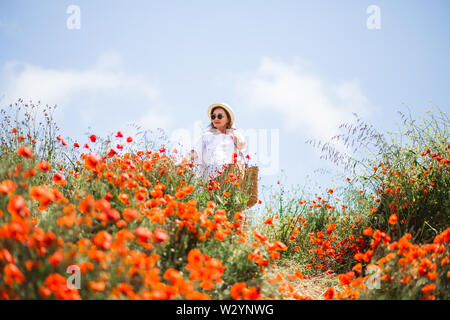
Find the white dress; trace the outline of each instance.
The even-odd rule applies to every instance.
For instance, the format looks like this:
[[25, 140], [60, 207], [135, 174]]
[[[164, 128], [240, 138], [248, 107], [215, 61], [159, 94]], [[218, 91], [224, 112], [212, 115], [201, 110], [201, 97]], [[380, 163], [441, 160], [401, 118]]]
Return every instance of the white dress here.
[[[217, 129], [213, 128], [204, 132], [199, 140], [195, 145], [193, 149], [197, 153], [197, 158], [194, 162], [198, 167], [201, 175], [205, 178], [218, 176], [224, 169], [223, 165], [229, 164], [233, 163], [233, 154], [235, 153], [243, 155], [247, 148], [247, 145], [241, 133], [236, 128], [227, 129], [226, 133], [222, 133]], [[234, 139], [235, 135], [237, 139], [237, 144], [235, 147]], [[242, 162], [242, 159], [238, 158], [238, 162]]]

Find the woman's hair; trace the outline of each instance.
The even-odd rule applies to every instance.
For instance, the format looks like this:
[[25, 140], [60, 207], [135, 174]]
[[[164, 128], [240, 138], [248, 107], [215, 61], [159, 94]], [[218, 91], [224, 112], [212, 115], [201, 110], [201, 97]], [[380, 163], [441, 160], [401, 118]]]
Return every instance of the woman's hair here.
[[[230, 123], [231, 119], [230, 115], [227, 110], [219, 106], [214, 107], [211, 111], [211, 115], [213, 113], [216, 108], [220, 108], [224, 110], [227, 116], [228, 121], [226, 127], [228, 129], [230, 129], [231, 128]], [[215, 128], [211, 120], [210, 123], [208, 127], [208, 129], [212, 129]]]

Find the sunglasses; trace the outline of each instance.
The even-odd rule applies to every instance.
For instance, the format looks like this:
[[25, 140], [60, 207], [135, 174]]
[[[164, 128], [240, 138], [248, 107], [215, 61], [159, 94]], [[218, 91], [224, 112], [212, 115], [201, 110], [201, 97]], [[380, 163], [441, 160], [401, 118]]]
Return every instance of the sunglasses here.
[[[222, 114], [218, 114], [217, 117], [217, 119], [221, 120], [224, 116]], [[216, 119], [216, 115], [214, 113], [212, 116], [211, 114], [211, 119], [214, 120]]]

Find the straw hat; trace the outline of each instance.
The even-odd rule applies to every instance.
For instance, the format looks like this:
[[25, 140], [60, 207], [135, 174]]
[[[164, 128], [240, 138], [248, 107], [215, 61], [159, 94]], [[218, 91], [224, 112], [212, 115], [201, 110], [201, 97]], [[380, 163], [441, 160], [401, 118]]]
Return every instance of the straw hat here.
[[233, 128], [234, 128], [234, 113], [231, 107], [228, 105], [224, 103], [213, 103], [215, 104], [211, 104], [208, 108], [208, 117], [211, 118], [212, 110], [216, 107], [220, 107], [227, 111], [230, 116], [230, 127]]

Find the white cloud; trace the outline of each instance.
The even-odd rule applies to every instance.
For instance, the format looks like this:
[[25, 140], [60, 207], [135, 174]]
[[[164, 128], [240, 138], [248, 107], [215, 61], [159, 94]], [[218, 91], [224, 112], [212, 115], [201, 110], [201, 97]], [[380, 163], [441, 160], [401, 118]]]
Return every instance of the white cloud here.
[[354, 119], [351, 112], [355, 112], [361, 116], [367, 116], [369, 112], [368, 101], [361, 89], [356, 79], [336, 84], [330, 84], [319, 77], [306, 71], [307, 63], [298, 59], [291, 64], [276, 60], [269, 57], [263, 57], [259, 66], [255, 72], [239, 76], [237, 86], [243, 104], [253, 109], [266, 111], [269, 116], [271, 112], [281, 114], [284, 122], [279, 124], [281, 128], [285, 128], [290, 131], [301, 131], [311, 138], [328, 140], [339, 132], [338, 128], [341, 123]]
[[[83, 131], [89, 126], [109, 131], [120, 129], [127, 122], [133, 122], [142, 126], [146, 129], [166, 128], [172, 124], [172, 117], [162, 110], [167, 110], [160, 98], [156, 80], [136, 74], [125, 71], [120, 56], [114, 53], [107, 53], [100, 56], [96, 64], [87, 70], [67, 69], [52, 69], [15, 61], [8, 61], [3, 67], [2, 77], [0, 83], [0, 91], [5, 93], [7, 101], [15, 101], [19, 98], [36, 101], [40, 100], [43, 104], [58, 105], [56, 119], [65, 125], [81, 127]], [[76, 119], [82, 122], [76, 124]]]

